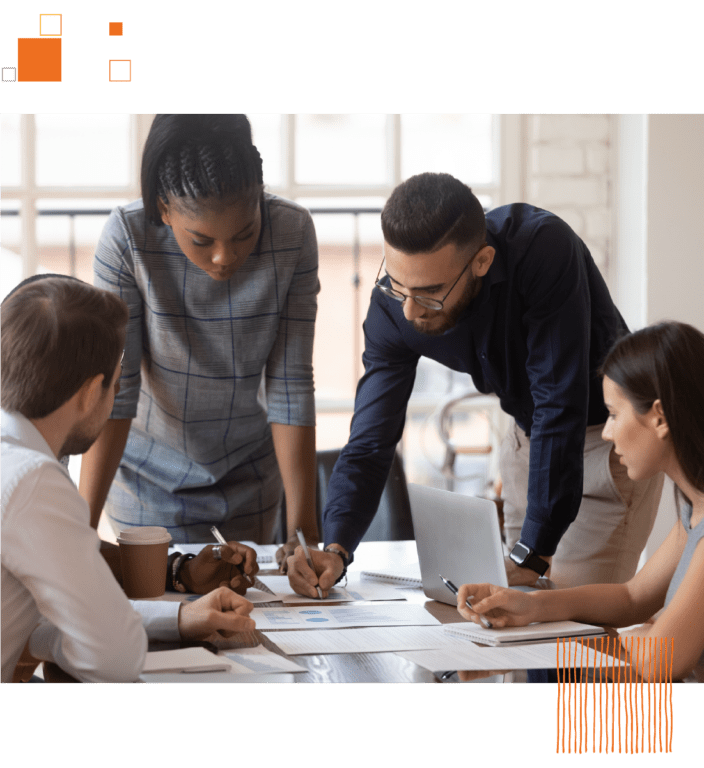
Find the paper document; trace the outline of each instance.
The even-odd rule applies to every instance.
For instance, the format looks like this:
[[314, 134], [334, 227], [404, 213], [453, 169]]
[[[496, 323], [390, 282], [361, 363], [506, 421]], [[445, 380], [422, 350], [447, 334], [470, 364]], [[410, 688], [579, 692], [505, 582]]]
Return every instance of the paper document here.
[[143, 673], [166, 673], [171, 672], [184, 673], [224, 670], [229, 670], [230, 665], [228, 660], [216, 655], [202, 647], [193, 647], [163, 651], [147, 652]]
[[544, 640], [581, 636], [602, 636], [606, 634], [601, 627], [570, 621], [532, 623], [526, 626], [494, 628], [486, 628], [472, 622], [464, 622], [445, 624], [443, 630], [451, 636], [458, 636], [479, 643], [490, 645], [515, 645], [546, 641]]
[[255, 604], [264, 603], [271, 603], [276, 602], [280, 599], [276, 595], [272, 595], [271, 593], [263, 591], [254, 587], [248, 587], [244, 598]]
[[284, 575], [264, 575], [258, 579], [270, 589], [271, 589], [275, 596], [270, 596], [268, 601], [272, 602], [277, 600], [287, 604], [301, 604], [335, 602], [350, 602], [357, 599], [348, 593], [344, 588], [338, 587], [334, 587], [329, 590], [328, 597], [323, 599], [304, 596], [296, 594], [291, 588], [288, 576]]
[[438, 626], [397, 626], [378, 628], [374, 627], [343, 629], [334, 631], [312, 630], [288, 631], [264, 633], [287, 655], [389, 652], [405, 650], [439, 648], [447, 643], [447, 639]]
[[238, 674], [268, 674], [284, 672], [307, 672], [306, 668], [260, 645], [253, 648], [246, 648], [230, 651], [225, 651], [221, 654], [228, 659], [232, 666], [232, 672]]
[[[469, 641], [459, 639], [440, 649], [403, 652], [397, 654], [433, 672], [452, 669], [469, 671], [480, 670], [499, 670], [540, 669], [562, 667], [562, 643], [560, 643], [560, 656], [557, 655], [557, 643], [553, 642], [540, 644], [509, 647], [481, 647]], [[581, 661], [581, 645], [577, 643], [565, 644], [566, 654], [568, 658], [577, 656], [578, 666], [593, 668], [600, 665], [611, 667], [613, 663], [613, 658], [584, 647], [583, 664]], [[568, 652], [567, 647], [572, 645], [572, 650]]]
[[420, 569], [420, 564], [416, 562], [414, 563], [402, 563], [392, 568], [384, 569], [364, 570], [360, 573], [362, 579], [401, 584], [408, 586], [421, 586], [422, 584]]
[[421, 606], [397, 603], [388, 605], [376, 605], [320, 606], [269, 608], [255, 608], [249, 616], [256, 621], [257, 630], [300, 629], [323, 629], [360, 626], [402, 626], [439, 625], [440, 622]]
[[374, 601], [387, 600], [406, 600], [408, 587], [405, 588], [395, 584], [378, 582], [370, 580], [363, 580], [358, 577], [350, 580], [344, 589], [356, 600]]

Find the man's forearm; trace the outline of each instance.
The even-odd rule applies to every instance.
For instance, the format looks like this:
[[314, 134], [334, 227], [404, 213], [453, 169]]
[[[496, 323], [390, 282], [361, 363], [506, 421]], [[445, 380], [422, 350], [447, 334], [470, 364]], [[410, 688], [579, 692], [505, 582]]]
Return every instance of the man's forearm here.
[[109, 419], [93, 446], [82, 456], [79, 491], [89, 505], [91, 518], [91, 526], [97, 529], [100, 515], [124, 451], [131, 424], [131, 419]]
[[316, 507], [316, 443], [314, 426], [301, 426], [272, 423], [271, 428], [277, 460], [282, 478], [286, 499], [287, 521], [287, 537], [292, 538], [295, 534], [296, 528], [301, 527], [307, 540], [319, 541]]

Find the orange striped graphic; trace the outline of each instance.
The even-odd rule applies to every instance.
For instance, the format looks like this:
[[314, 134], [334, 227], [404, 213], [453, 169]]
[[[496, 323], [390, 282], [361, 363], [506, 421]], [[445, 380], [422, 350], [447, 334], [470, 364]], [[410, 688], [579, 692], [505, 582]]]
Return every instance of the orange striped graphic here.
[[[589, 733], [591, 725], [591, 752], [616, 752], [618, 734], [618, 752], [637, 754], [672, 751], [673, 728], [672, 667], [674, 648], [674, 638], [645, 638], [629, 636], [623, 644], [616, 638], [559, 638], [556, 643], [557, 687], [557, 753], [581, 753], [589, 751]], [[589, 708], [590, 684], [592, 702]]]

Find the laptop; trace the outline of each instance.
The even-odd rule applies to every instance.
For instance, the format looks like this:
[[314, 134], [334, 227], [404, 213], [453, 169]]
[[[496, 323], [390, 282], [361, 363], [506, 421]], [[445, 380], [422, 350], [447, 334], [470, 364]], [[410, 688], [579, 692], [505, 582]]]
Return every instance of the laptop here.
[[491, 501], [415, 484], [408, 484], [410, 506], [418, 553], [423, 590], [427, 597], [447, 604], [456, 605], [456, 598], [440, 579], [439, 573], [458, 587], [463, 584], [488, 582], [503, 587], [508, 587], [496, 504]]

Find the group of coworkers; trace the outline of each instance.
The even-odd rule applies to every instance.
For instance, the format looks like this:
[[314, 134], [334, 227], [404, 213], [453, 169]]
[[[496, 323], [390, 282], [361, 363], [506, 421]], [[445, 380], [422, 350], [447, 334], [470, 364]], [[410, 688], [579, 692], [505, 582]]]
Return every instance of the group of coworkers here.
[[[512, 422], [501, 448], [508, 584], [531, 585], [546, 574], [559, 589], [526, 592], [477, 583], [459, 587], [458, 611], [472, 622], [484, 615], [497, 627], [564, 619], [622, 627], [643, 637], [674, 638], [673, 676], [682, 679], [701, 675], [704, 647], [704, 455], [704, 334], [674, 320], [629, 333], [585, 244], [561, 218], [529, 204], [515, 203], [485, 212], [470, 188], [446, 173], [422, 173], [395, 188], [381, 213], [384, 253], [364, 324], [365, 348], [350, 434], [329, 483], [321, 531], [316, 518], [315, 412], [312, 355], [319, 283], [316, 235], [307, 209], [265, 191], [262, 164], [245, 115], [157, 115], [144, 146], [141, 174], [142, 198], [112, 211], [95, 249], [93, 286], [65, 276], [37, 276], [21, 283], [2, 302], [2, 681], [28, 680], [40, 661], [53, 661], [81, 681], [133, 681], [141, 672], [149, 639], [199, 639], [253, 629], [242, 570], [251, 577], [257, 570], [255, 552], [240, 541], [276, 542], [284, 495], [287, 537], [276, 556], [294, 591], [314, 599], [341, 580], [377, 508], [404, 421], [421, 355], [470, 375], [479, 393], [495, 393]], [[115, 531], [135, 526], [166, 526], [175, 544], [211, 541], [210, 526], [217, 525], [229, 544], [169, 558], [166, 589], [201, 594], [195, 601], [129, 601], [121, 590], [114, 546], [98, 539], [97, 524], [103, 510]], [[635, 573], [658, 508], [665, 474], [674, 482], [679, 517], [659, 550]], [[78, 490], [68, 475], [66, 459], [83, 453]], [[301, 527], [312, 557], [312, 570], [295, 535]], [[648, 650], [632, 665], [650, 669]]]

